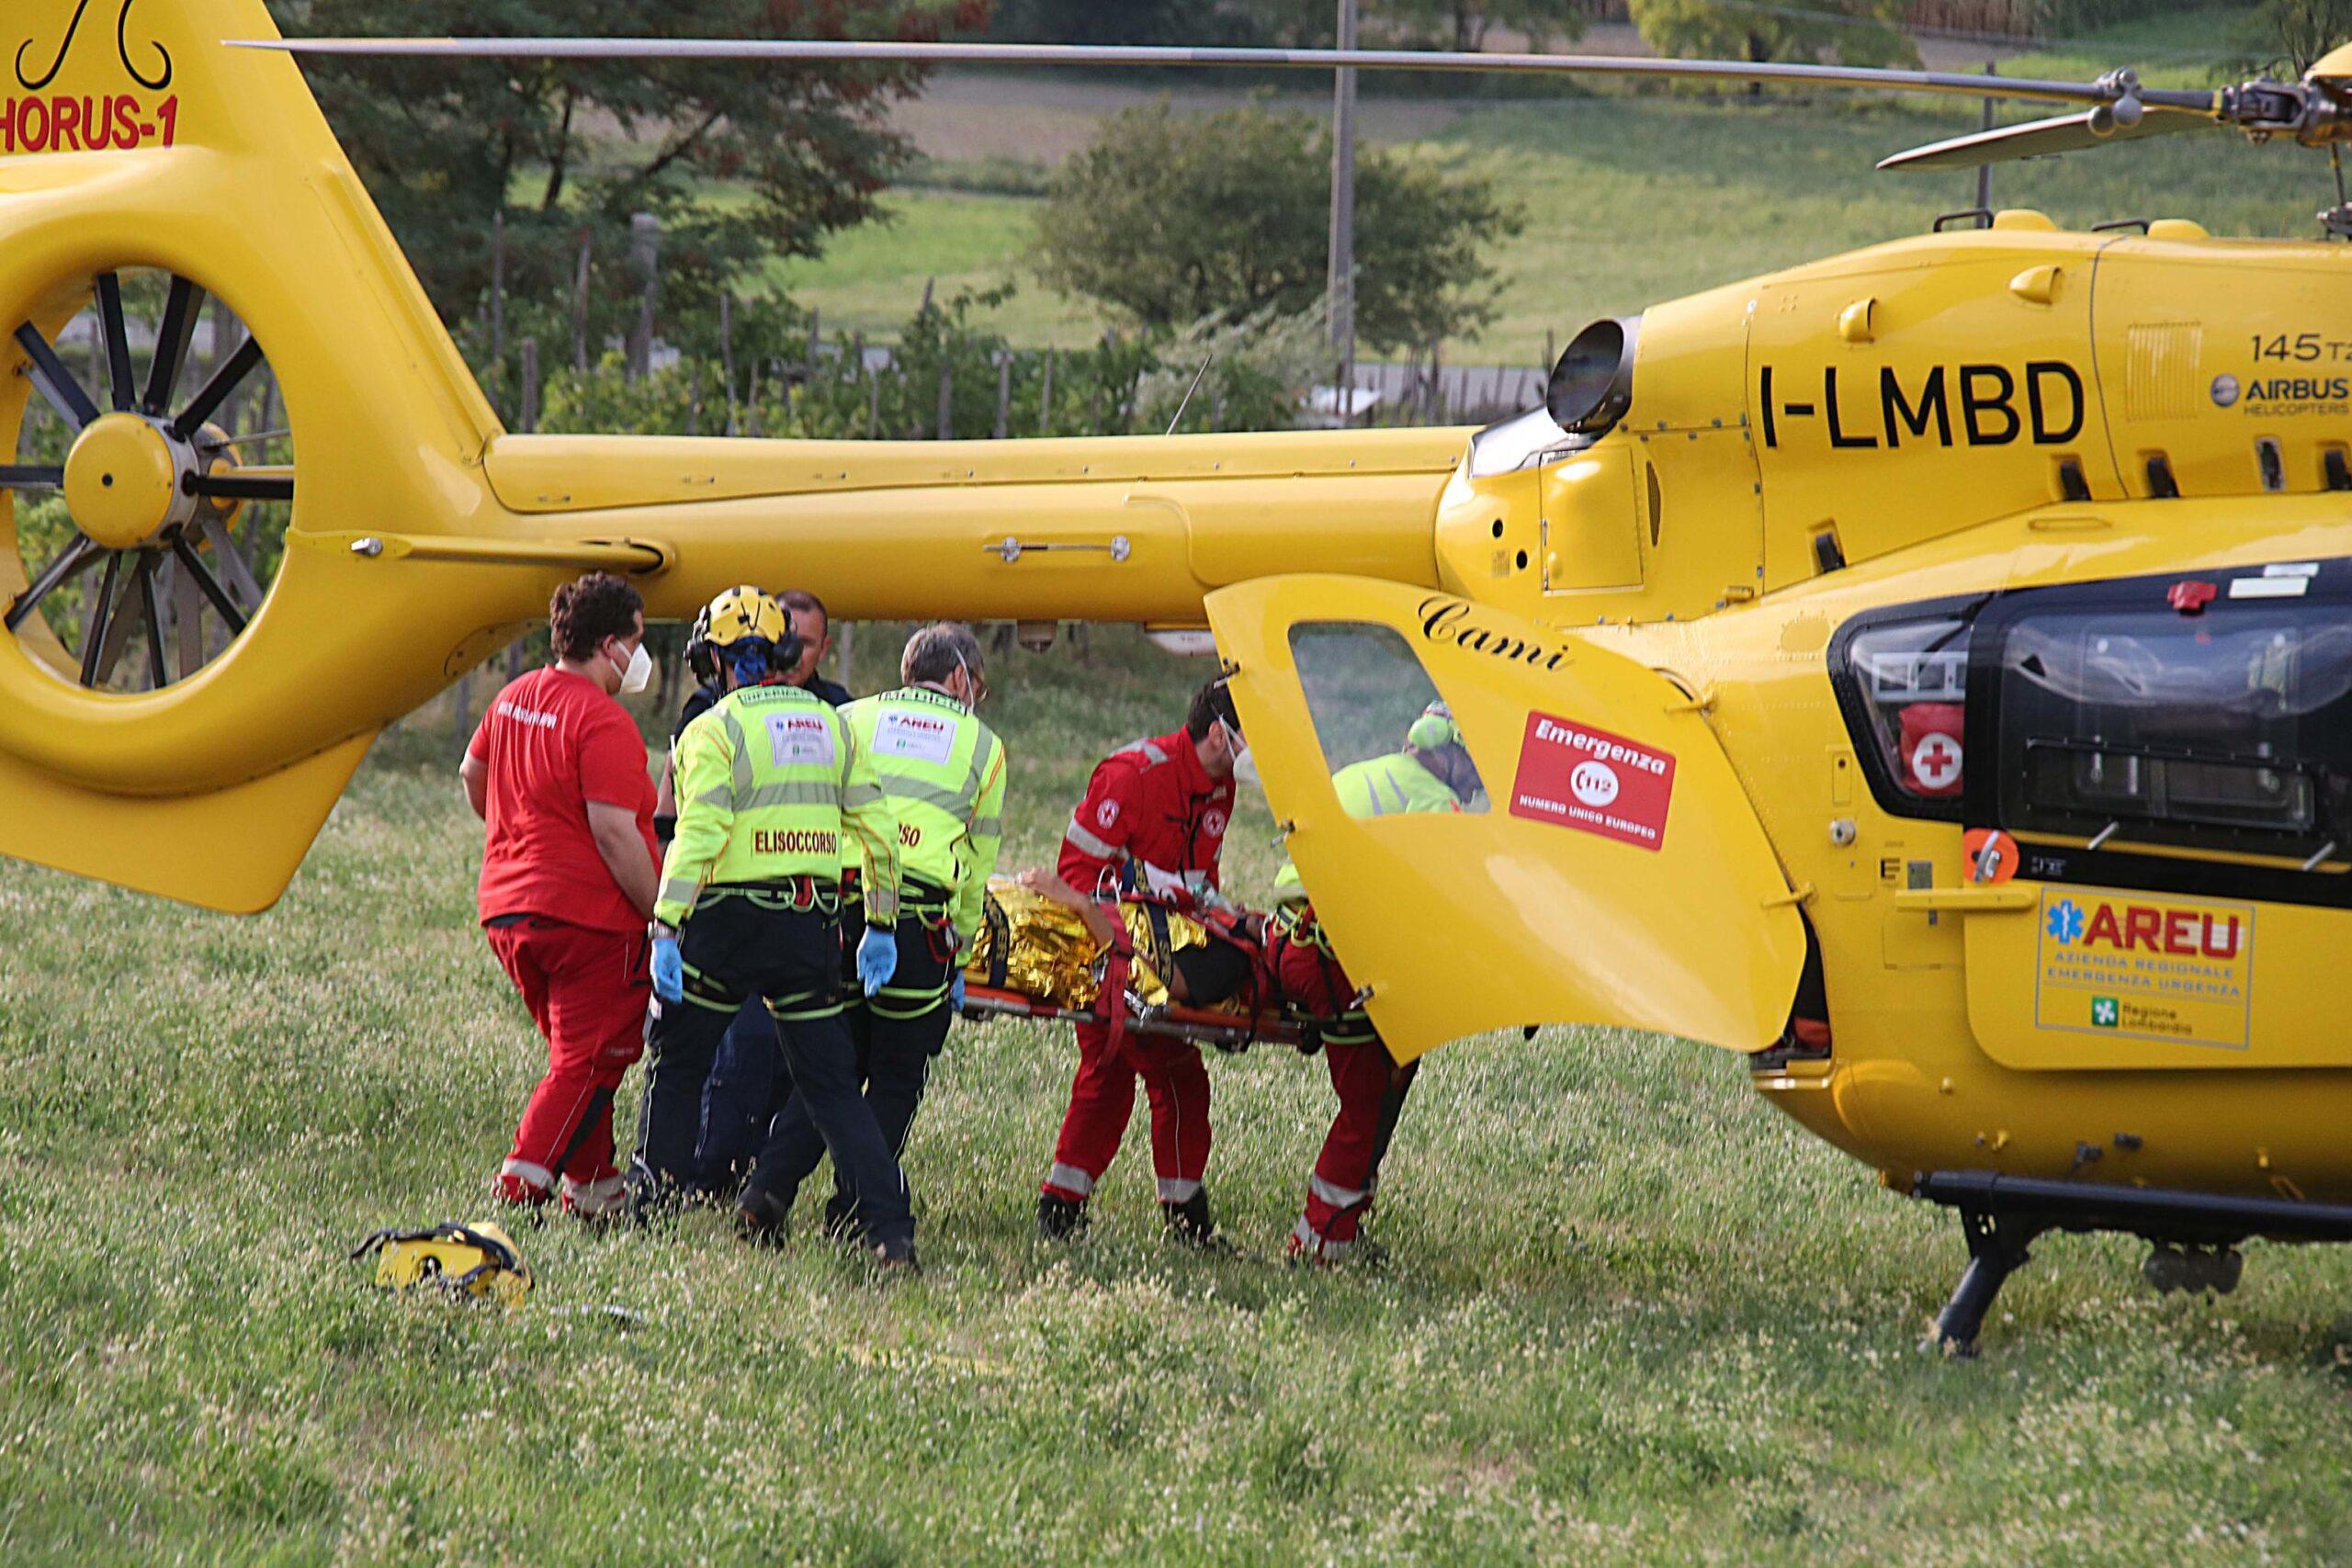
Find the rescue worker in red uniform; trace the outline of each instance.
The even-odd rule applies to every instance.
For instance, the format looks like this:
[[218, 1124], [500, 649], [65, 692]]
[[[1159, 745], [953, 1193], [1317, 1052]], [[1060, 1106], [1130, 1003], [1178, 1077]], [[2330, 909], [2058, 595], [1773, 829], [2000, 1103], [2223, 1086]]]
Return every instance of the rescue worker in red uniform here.
[[[1419, 1064], [1396, 1064], [1362, 1006], [1309, 903], [1295, 867], [1285, 863], [1277, 880], [1278, 906], [1268, 934], [1267, 965], [1284, 1007], [1310, 1031], [1305, 1049], [1320, 1047], [1340, 1107], [1309, 1178], [1303, 1213], [1287, 1243], [1288, 1256], [1298, 1261], [1330, 1265], [1374, 1243], [1361, 1236], [1361, 1223], [1372, 1206], [1378, 1174]], [[1409, 728], [1404, 750], [1340, 769], [1332, 781], [1343, 807], [1354, 818], [1374, 818], [1402, 813], [1459, 811], [1473, 803], [1483, 785], [1451, 710], [1441, 701], [1431, 703]]]
[[555, 663], [513, 681], [491, 702], [459, 769], [470, 807], [488, 825], [479, 890], [480, 916], [491, 945], [548, 1043], [548, 1068], [532, 1094], [493, 1185], [502, 1200], [523, 1206], [545, 1202], [560, 1186], [565, 1210], [594, 1219], [619, 1213], [626, 1192], [613, 1156], [613, 1099], [629, 1065], [639, 1057], [648, 998], [646, 922], [653, 910], [658, 872], [653, 827], [655, 792], [637, 724], [614, 696], [643, 690], [650, 671], [639, 592], [612, 574], [594, 573], [557, 589], [548, 610]]
[[[1109, 906], [1129, 892], [1213, 919], [1238, 913], [1218, 888], [1218, 860], [1234, 804], [1234, 769], [1247, 750], [1229, 694], [1221, 677], [1196, 692], [1182, 728], [1125, 747], [1098, 764], [1067, 829], [1057, 864], [1058, 876], [1081, 895]], [[1133, 1111], [1136, 1083], [1141, 1079], [1148, 1103], [1159, 1201], [1171, 1236], [1194, 1245], [1208, 1243], [1216, 1228], [1203, 1181], [1211, 1142], [1209, 1078], [1195, 1044], [1138, 1036], [1110, 1022], [1077, 1026], [1080, 1061], [1064, 1122], [1037, 1202], [1038, 1230], [1048, 1238], [1070, 1238], [1085, 1227], [1087, 1203], [1116, 1154]], [[1177, 1000], [1190, 1006], [1212, 1006], [1239, 992], [1254, 977], [1255, 958], [1241, 947], [1214, 941], [1178, 954], [1169, 987]]]

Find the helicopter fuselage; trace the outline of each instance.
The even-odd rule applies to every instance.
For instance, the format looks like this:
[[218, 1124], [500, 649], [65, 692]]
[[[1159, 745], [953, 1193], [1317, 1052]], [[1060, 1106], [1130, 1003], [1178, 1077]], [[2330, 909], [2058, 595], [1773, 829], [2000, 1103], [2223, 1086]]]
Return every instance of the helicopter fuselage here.
[[[2343, 302], [2352, 251], [2324, 244], [2212, 240], [2179, 222], [2140, 234], [2057, 232], [2035, 214], [2007, 214], [1989, 231], [1906, 240], [1654, 309], [1640, 321], [1628, 407], [1607, 433], [1547, 452], [1521, 435], [1527, 461], [1477, 477], [1476, 449], [1442, 505], [1438, 554], [1457, 591], [1666, 671], [1700, 700], [1817, 939], [1833, 1044], [1757, 1056], [1756, 1087], [1808, 1128], [1907, 1187], [1915, 1171], [1960, 1168], [2313, 1199], [2352, 1197], [2352, 1047], [2329, 976], [2352, 931], [2346, 886], [2352, 840], [2334, 841], [2337, 580], [2352, 552], [2352, 310]], [[2010, 862], [1989, 878], [1962, 847], [1968, 827], [2007, 829]]]

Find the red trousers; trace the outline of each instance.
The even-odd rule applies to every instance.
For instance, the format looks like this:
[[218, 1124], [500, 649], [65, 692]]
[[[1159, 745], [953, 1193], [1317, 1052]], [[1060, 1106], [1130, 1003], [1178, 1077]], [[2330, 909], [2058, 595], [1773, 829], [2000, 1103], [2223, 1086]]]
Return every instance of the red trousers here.
[[560, 1181], [565, 1207], [591, 1215], [616, 1212], [625, 1201], [624, 1184], [615, 1163], [612, 1126], [613, 1100], [628, 1068], [642, 1054], [644, 1021], [650, 994], [647, 944], [643, 933], [600, 931], [531, 915], [486, 928], [492, 947], [548, 1043], [549, 1064], [524, 1111], [495, 1185], [501, 1196], [518, 1204], [544, 1201]]
[[1136, 1081], [1142, 1080], [1148, 1103], [1158, 1196], [1162, 1202], [1183, 1202], [1200, 1191], [1211, 1143], [1209, 1076], [1195, 1044], [1126, 1034], [1114, 1051], [1107, 1026], [1082, 1023], [1076, 1028], [1080, 1059], [1055, 1151], [1053, 1166], [1041, 1187], [1045, 1192], [1079, 1201], [1086, 1201], [1115, 1156], [1132, 1113]]
[[[1378, 1170], [1416, 1068], [1397, 1066], [1377, 1037], [1335, 1042], [1326, 1037], [1322, 1051], [1340, 1106], [1309, 1179], [1304, 1212], [1288, 1246], [1292, 1253], [1331, 1262], [1344, 1257], [1359, 1235], [1362, 1217], [1370, 1206]], [[1275, 943], [1269, 964], [1283, 1002], [1319, 1018], [1337, 1019], [1350, 1011], [1356, 990], [1334, 958], [1306, 935], [1293, 933]], [[1359, 1016], [1355, 1027], [1369, 1032]]]
[[1377, 1039], [1364, 1043], [1325, 1045], [1323, 1052], [1340, 1107], [1309, 1178], [1304, 1213], [1292, 1236], [1291, 1250], [1333, 1262], [1344, 1256], [1359, 1234], [1362, 1217], [1370, 1206], [1380, 1164], [1418, 1064], [1400, 1068]]

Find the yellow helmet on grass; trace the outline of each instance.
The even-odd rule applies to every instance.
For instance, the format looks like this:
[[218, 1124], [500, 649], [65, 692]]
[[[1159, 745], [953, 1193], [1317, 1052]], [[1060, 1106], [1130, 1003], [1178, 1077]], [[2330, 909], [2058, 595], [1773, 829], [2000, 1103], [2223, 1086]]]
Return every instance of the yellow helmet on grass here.
[[493, 1300], [509, 1306], [519, 1305], [531, 1290], [532, 1275], [508, 1234], [494, 1223], [485, 1222], [471, 1225], [446, 1223], [425, 1229], [406, 1231], [385, 1229], [369, 1235], [350, 1256], [356, 1260], [374, 1252], [377, 1256], [373, 1283], [382, 1289], [403, 1292], [432, 1287], [457, 1300]]

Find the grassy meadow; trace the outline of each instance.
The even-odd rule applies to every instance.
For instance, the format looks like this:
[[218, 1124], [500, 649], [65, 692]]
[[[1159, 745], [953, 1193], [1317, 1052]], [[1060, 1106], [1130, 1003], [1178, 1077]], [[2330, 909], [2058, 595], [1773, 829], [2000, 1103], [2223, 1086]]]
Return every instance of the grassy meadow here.
[[[0, 883], [0, 1561], [37, 1562], [733, 1563], [2324, 1562], [2352, 1555], [2352, 1263], [2341, 1251], [2253, 1247], [2240, 1294], [2218, 1303], [2147, 1293], [2128, 1243], [2053, 1239], [2011, 1287], [1973, 1365], [1917, 1348], [1962, 1256], [1951, 1219], [1896, 1198], [1751, 1096], [1736, 1059], [1673, 1040], [1586, 1029], [1458, 1043], [1433, 1057], [1408, 1111], [1372, 1228], [1393, 1254], [1377, 1270], [1294, 1272], [1278, 1257], [1330, 1103], [1321, 1063], [1272, 1048], [1211, 1063], [1221, 1107], [1210, 1185], [1240, 1255], [1202, 1258], [1160, 1244], [1140, 1122], [1079, 1247], [1033, 1240], [1030, 1211], [1073, 1057], [1065, 1032], [1002, 1022], [954, 1034], [910, 1148], [927, 1271], [890, 1286], [818, 1239], [754, 1253], [708, 1213], [656, 1232], [593, 1233], [559, 1221], [517, 1232], [539, 1285], [514, 1314], [379, 1296], [345, 1250], [379, 1225], [488, 1215], [484, 1186], [543, 1055], [470, 919], [479, 830], [458, 798], [447, 740], [416, 723], [381, 743], [279, 908], [251, 920], [219, 918], [10, 863]], [[1098, 629], [1089, 654], [1016, 655], [992, 673], [1015, 761], [1010, 864], [1043, 861], [1091, 759], [1117, 740], [1169, 726], [1201, 669]], [[1274, 869], [1261, 801], [1234, 832], [1236, 881], [1261, 892]]]
[[[1455, 364], [1532, 365], [1587, 321], [1842, 251], [1923, 231], [1938, 214], [1975, 205], [1973, 171], [1880, 175], [1872, 165], [1890, 152], [1977, 129], [1975, 103], [1875, 98], [1832, 92], [1756, 99], [1600, 88], [1549, 98], [1419, 100], [1385, 94], [1364, 99], [1365, 138], [1405, 156], [1488, 177], [1524, 205], [1525, 230], [1495, 244], [1497, 320], [1444, 352]], [[1087, 343], [1109, 323], [1091, 304], [1052, 294], [1035, 281], [1029, 263], [1044, 179], [1119, 106], [1149, 100], [1163, 85], [1180, 107], [1208, 110], [1246, 101], [1245, 92], [1182, 81], [1136, 87], [1049, 73], [945, 72], [898, 119], [925, 155], [909, 184], [884, 197], [888, 222], [841, 235], [821, 258], [779, 264], [771, 278], [834, 326], [879, 333], [897, 330], [932, 279], [943, 294], [1013, 283], [1018, 293], [989, 320], [1023, 346]], [[2206, 131], [1997, 168], [1994, 205], [2038, 207], [2071, 227], [2135, 217], [2192, 217], [2218, 234], [2316, 235], [2311, 214], [2335, 198], [2324, 157], [2282, 144], [2255, 149], [2233, 135]], [[2087, 79], [2127, 63], [2158, 85], [2211, 85], [2245, 26], [2244, 8], [2184, 6], [2177, 16], [2098, 35], [2082, 46], [2004, 60], [2002, 73]], [[1329, 115], [1327, 89], [1287, 88], [1273, 101], [1304, 114]], [[2010, 103], [2003, 121], [2038, 118], [2034, 106]]]

